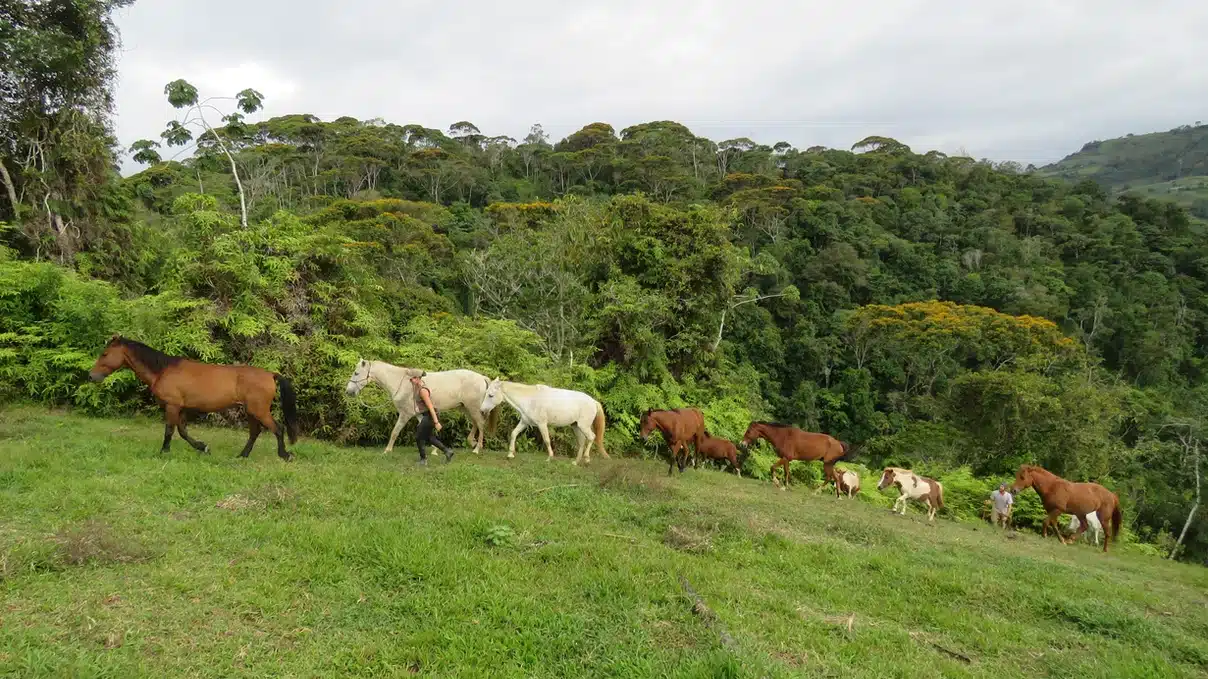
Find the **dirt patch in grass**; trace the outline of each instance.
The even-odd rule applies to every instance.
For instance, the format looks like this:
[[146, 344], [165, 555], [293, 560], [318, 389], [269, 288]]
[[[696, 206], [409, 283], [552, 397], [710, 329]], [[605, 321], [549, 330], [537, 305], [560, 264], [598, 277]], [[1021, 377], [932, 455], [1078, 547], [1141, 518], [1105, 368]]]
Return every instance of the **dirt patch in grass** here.
[[618, 464], [602, 471], [599, 476], [599, 486], [603, 489], [623, 493], [635, 498], [646, 499], [666, 499], [672, 497], [672, 490], [667, 480], [661, 477], [647, 475], [638, 470]]
[[152, 559], [155, 555], [153, 551], [133, 538], [121, 534], [105, 523], [97, 520], [90, 520], [83, 523], [62, 529], [51, 538], [55, 546], [56, 560], [63, 565], [72, 566], [95, 564], [105, 565], [110, 564], [140, 563]]
[[672, 525], [667, 528], [663, 538], [663, 543], [674, 549], [691, 553], [707, 553], [713, 551], [713, 531], [687, 526], [680, 526]]
[[216, 503], [216, 507], [232, 511], [253, 509], [289, 507], [296, 503], [296, 493], [289, 487], [274, 483], [270, 483], [242, 493], [233, 494], [223, 498]]

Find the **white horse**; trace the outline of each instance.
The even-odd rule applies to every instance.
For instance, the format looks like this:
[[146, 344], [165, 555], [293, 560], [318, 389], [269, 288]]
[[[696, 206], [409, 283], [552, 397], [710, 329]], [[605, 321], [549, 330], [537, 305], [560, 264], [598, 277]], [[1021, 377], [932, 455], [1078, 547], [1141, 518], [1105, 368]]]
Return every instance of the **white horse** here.
[[502, 401], [506, 401], [518, 414], [520, 421], [510, 434], [508, 459], [515, 457], [516, 437], [529, 426], [537, 427], [547, 447], [549, 461], [554, 457], [548, 430], [548, 426], [574, 426], [577, 440], [576, 458], [572, 463], [577, 465], [586, 452], [585, 462], [590, 462], [590, 450], [593, 440], [601, 456], [609, 457], [604, 447], [605, 418], [602, 406], [596, 399], [582, 392], [551, 387], [543, 384], [532, 385], [507, 381], [496, 378], [489, 383], [481, 403], [482, 412], [493, 411]]
[[[448, 371], [428, 372], [423, 376], [424, 383], [429, 389], [433, 407], [439, 412], [461, 407], [472, 421], [468, 440], [475, 454], [480, 454], [483, 445], [484, 425], [493, 430], [499, 413], [481, 407], [488, 383], [486, 376], [467, 369], [457, 369]], [[380, 361], [368, 361], [361, 359], [346, 386], [346, 393], [351, 396], [356, 395], [370, 382], [376, 383], [389, 393], [399, 414], [384, 451], [390, 453], [400, 432], [417, 414], [415, 390], [409, 379], [425, 372], [421, 369], [397, 366]]]
[[[1088, 530], [1084, 533], [1089, 541], [1091, 537], [1091, 533], [1093, 533], [1093, 539], [1096, 546], [1100, 545], [1100, 540], [1103, 530], [1096, 511], [1087, 515], [1088, 521]], [[1080, 522], [1077, 516], [1071, 514], [1068, 526], [1070, 531], [1076, 533], [1079, 527]]]
[[878, 484], [878, 490], [883, 490], [891, 485], [897, 485], [901, 494], [894, 504], [892, 511], [897, 511], [900, 505], [900, 514], [905, 515], [907, 500], [913, 500], [928, 505], [928, 520], [933, 522], [935, 514], [943, 505], [943, 491], [942, 484], [935, 480], [917, 475], [909, 470], [893, 467], [886, 467]]

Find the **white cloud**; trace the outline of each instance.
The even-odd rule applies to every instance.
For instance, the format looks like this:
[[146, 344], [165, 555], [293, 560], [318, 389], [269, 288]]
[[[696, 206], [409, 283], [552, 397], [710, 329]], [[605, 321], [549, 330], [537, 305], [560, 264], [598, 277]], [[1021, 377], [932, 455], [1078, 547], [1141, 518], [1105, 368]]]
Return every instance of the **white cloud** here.
[[266, 115], [307, 111], [329, 120], [344, 114], [440, 128], [466, 118], [488, 133], [523, 137], [531, 123], [540, 122], [556, 139], [596, 120], [622, 127], [647, 120], [675, 119], [716, 140], [743, 135], [769, 144], [784, 139], [802, 148], [816, 144], [845, 147], [871, 133], [893, 136], [921, 151], [966, 148], [972, 155], [1039, 163], [1057, 159], [1091, 139], [1162, 129], [1208, 117], [1208, 73], [1199, 67], [1208, 59], [1208, 4], [1194, 0], [1063, 0], [982, 0], [971, 4], [930, 0], [861, 0], [844, 3], [699, 0], [580, 2], [535, 0], [521, 4], [363, 0], [356, 3], [142, 0], [118, 15], [126, 49], [119, 64], [118, 133], [123, 143], [156, 135], [176, 112], [163, 100], [163, 84], [183, 76], [208, 94], [227, 94], [252, 86], [265, 95]]

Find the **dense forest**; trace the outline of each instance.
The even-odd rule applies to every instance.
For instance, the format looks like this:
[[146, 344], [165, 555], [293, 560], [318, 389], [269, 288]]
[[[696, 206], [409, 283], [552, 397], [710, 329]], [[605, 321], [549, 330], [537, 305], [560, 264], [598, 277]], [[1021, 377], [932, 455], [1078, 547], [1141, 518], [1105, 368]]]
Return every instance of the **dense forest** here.
[[[958, 512], [976, 515], [993, 482], [1010, 479], [1020, 462], [1036, 462], [1072, 479], [1099, 481], [1121, 493], [1129, 537], [1165, 555], [1182, 539], [1181, 559], [1208, 559], [1208, 524], [1198, 507], [1208, 339], [1208, 246], [1201, 225], [1178, 205], [1025, 173], [1017, 165], [914, 151], [893, 138], [868, 137], [847, 150], [701, 138], [674, 121], [654, 121], [620, 129], [599, 121], [556, 141], [535, 124], [524, 139], [488, 135], [466, 120], [441, 130], [384, 121], [292, 115], [249, 122], [270, 92], [199, 92], [184, 80], [168, 84], [165, 94], [181, 115], [128, 150], [146, 169], [123, 179], [110, 123], [115, 31], [108, 12], [130, 0], [92, 0], [56, 13], [41, 3], [18, 3], [0, 40], [0, 60], [14, 65], [0, 77], [0, 221], [0, 397], [70, 405], [95, 414], [155, 408], [129, 371], [95, 385], [85, 375], [109, 335], [117, 331], [168, 351], [209, 361], [248, 362], [291, 375], [299, 390], [304, 429], [309, 436], [380, 445], [395, 418], [383, 395], [348, 398], [342, 388], [359, 356], [436, 369], [457, 367], [584, 390], [600, 398], [609, 417], [608, 446], [619, 453], [656, 454], [635, 439], [639, 415], [649, 407], [698, 406], [715, 434], [738, 438], [751, 418], [774, 418], [857, 443], [863, 466], [899, 463], [942, 478]], [[761, 450], [743, 462], [748, 472], [765, 479], [771, 458]], [[1020, 523], [1037, 522], [1038, 506], [1021, 501]]]

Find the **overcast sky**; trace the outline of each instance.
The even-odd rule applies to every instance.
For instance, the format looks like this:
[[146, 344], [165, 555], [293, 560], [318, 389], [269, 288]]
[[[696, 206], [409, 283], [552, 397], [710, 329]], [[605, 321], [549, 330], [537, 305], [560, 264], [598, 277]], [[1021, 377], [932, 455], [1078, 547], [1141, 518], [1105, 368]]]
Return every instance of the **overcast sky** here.
[[870, 133], [894, 137], [922, 153], [932, 149], [1039, 165], [1059, 159], [1089, 141], [1208, 120], [1208, 0], [865, 0], [831, 1], [529, 0], [503, 3], [299, 0], [140, 0], [116, 15], [123, 42], [117, 92], [117, 131], [122, 144], [157, 135], [176, 113], [164, 100], [163, 84], [183, 76], [207, 95], [232, 95], [249, 86], [265, 94], [265, 116], [306, 112], [328, 121], [343, 115], [447, 129], [450, 123], [469, 119], [486, 134], [522, 138], [536, 121], [556, 140], [593, 121], [610, 122], [617, 130], [638, 122], [671, 118], [716, 141], [743, 135], [768, 145], [784, 139], [800, 149], [817, 144], [844, 149]]

